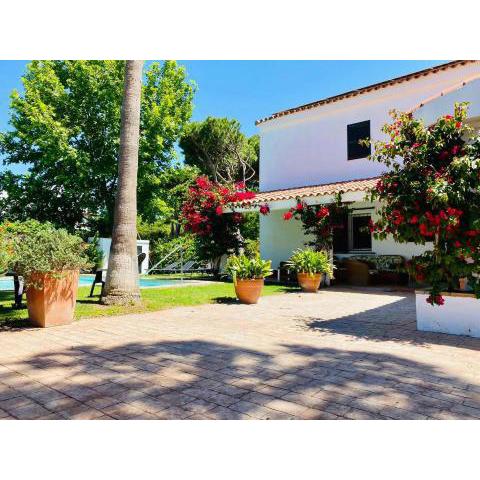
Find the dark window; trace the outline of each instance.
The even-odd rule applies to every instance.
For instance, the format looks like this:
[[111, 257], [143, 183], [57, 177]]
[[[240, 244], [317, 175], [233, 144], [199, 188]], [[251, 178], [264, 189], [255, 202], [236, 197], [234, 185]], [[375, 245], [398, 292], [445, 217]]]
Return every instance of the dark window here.
[[347, 128], [348, 152], [348, 160], [350, 160], [367, 157], [371, 153], [371, 149], [370, 145], [366, 146], [359, 143], [359, 140], [370, 139], [370, 120], [348, 125]]
[[371, 234], [369, 228], [369, 224], [370, 216], [352, 216], [352, 248], [355, 250], [371, 250], [372, 243]]
[[337, 224], [337, 228], [334, 228], [333, 233], [333, 253], [344, 253], [348, 252], [349, 248], [348, 237], [348, 214], [345, 214], [339, 221]]

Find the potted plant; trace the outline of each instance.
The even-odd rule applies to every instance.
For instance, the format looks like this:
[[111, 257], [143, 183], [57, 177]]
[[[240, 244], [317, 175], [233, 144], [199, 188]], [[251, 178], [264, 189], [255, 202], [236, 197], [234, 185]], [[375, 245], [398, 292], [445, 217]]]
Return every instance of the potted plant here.
[[333, 267], [326, 253], [322, 251], [315, 251], [309, 248], [305, 249], [299, 249], [295, 251], [287, 263], [292, 268], [297, 272], [297, 276], [298, 282], [303, 291], [313, 293], [317, 292], [319, 288], [321, 280], [323, 274], [333, 275]]
[[429, 288], [416, 291], [417, 329], [422, 330], [476, 336], [480, 337], [480, 305], [475, 298], [480, 298], [480, 178], [479, 173], [480, 137], [467, 122], [467, 108], [465, 104], [456, 104], [453, 115], [444, 115], [428, 126], [408, 113], [393, 112], [393, 122], [383, 128], [390, 140], [376, 142], [372, 158], [389, 166], [389, 171], [383, 175], [371, 193], [371, 199], [381, 202], [377, 221], [370, 225], [375, 237], [384, 240], [388, 235], [398, 242], [412, 242], [425, 246], [425, 252], [412, 258], [407, 265], [408, 273], [420, 284], [426, 284]]
[[35, 326], [46, 327], [66, 324], [72, 322], [73, 318], [78, 286], [79, 270], [92, 267], [86, 255], [86, 245], [80, 237], [69, 234], [65, 229], [57, 229], [48, 223], [42, 224], [36, 221], [29, 221], [21, 223], [11, 223], [6, 226], [8, 242], [11, 253], [10, 266], [20, 275], [24, 277], [29, 318]]
[[264, 278], [272, 273], [271, 264], [271, 260], [263, 260], [258, 256], [248, 257], [245, 255], [233, 255], [228, 258], [225, 268], [226, 272], [232, 276], [237, 297], [241, 303], [250, 304], [256, 304], [261, 294], [264, 283]]

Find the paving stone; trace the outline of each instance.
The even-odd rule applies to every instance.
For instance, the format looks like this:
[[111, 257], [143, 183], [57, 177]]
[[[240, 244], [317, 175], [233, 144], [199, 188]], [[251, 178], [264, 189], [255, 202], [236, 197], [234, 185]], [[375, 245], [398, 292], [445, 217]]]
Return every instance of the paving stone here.
[[250, 306], [215, 304], [120, 316], [77, 321], [58, 329], [3, 332], [0, 336], [0, 418], [27, 418], [50, 419], [60, 418], [125, 419], [300, 419], [475, 419], [480, 418], [480, 339], [416, 332], [414, 296], [409, 292], [378, 288], [334, 288], [324, 289], [319, 295], [290, 294], [263, 297], [255, 309], [255, 320]]
[[306, 410], [305, 406], [291, 402], [280, 399], [275, 399], [263, 405], [268, 408], [280, 411], [289, 414], [299, 416]]
[[12, 415], [18, 419], [23, 420], [33, 420], [43, 416], [52, 413], [40, 405], [35, 403], [28, 404], [23, 405], [10, 411], [11, 415]]
[[212, 419], [227, 420], [234, 420], [247, 419], [252, 418], [247, 415], [222, 406], [218, 406], [210, 410], [205, 413], [206, 416]]

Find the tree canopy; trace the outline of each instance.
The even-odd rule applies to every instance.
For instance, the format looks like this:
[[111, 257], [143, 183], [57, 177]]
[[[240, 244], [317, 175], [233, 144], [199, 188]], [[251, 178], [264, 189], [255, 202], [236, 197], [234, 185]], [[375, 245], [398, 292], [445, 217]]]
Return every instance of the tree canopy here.
[[240, 129], [240, 123], [236, 120], [224, 118], [207, 117], [204, 121], [191, 123], [187, 125], [182, 134], [179, 144], [184, 154], [186, 164], [198, 167], [203, 174], [207, 175], [215, 182], [232, 183], [238, 181], [246, 182], [251, 186], [255, 186], [258, 182], [259, 140], [257, 135], [250, 137], [245, 136]]
[[[40, 221], [50, 221], [56, 225], [70, 230], [82, 228], [88, 231], [97, 230], [110, 235], [117, 177], [124, 61], [42, 61], [30, 62], [23, 77], [24, 93], [14, 91], [11, 96], [10, 130], [0, 134], [0, 150], [7, 165], [22, 164], [27, 166], [26, 173], [16, 174], [8, 170], [0, 175], [0, 188], [4, 193], [0, 199], [0, 209], [3, 217], [16, 220], [34, 218]], [[192, 114], [195, 85], [186, 79], [186, 71], [172, 60], [161, 64], [153, 63], [146, 69], [142, 94], [138, 187], [139, 216], [156, 219], [162, 189], [157, 189], [163, 171], [171, 167], [175, 158], [175, 144]]]

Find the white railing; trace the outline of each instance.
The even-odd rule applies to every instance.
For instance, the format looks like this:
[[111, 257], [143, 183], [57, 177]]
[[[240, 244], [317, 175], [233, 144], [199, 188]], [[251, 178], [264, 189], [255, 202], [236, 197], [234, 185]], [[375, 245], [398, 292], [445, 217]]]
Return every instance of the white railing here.
[[[147, 270], [146, 274], [150, 274], [152, 271], [159, 270], [157, 267], [166, 260], [172, 255], [180, 249], [182, 249], [182, 245], [180, 244], [159, 261], [152, 267]], [[181, 255], [181, 260], [183, 260], [183, 252], [182, 250]], [[181, 261], [181, 262], [183, 265], [183, 261]], [[183, 273], [183, 270], [182, 269], [182, 273]], [[183, 268], [183, 266], [182, 264], [182, 268]]]

